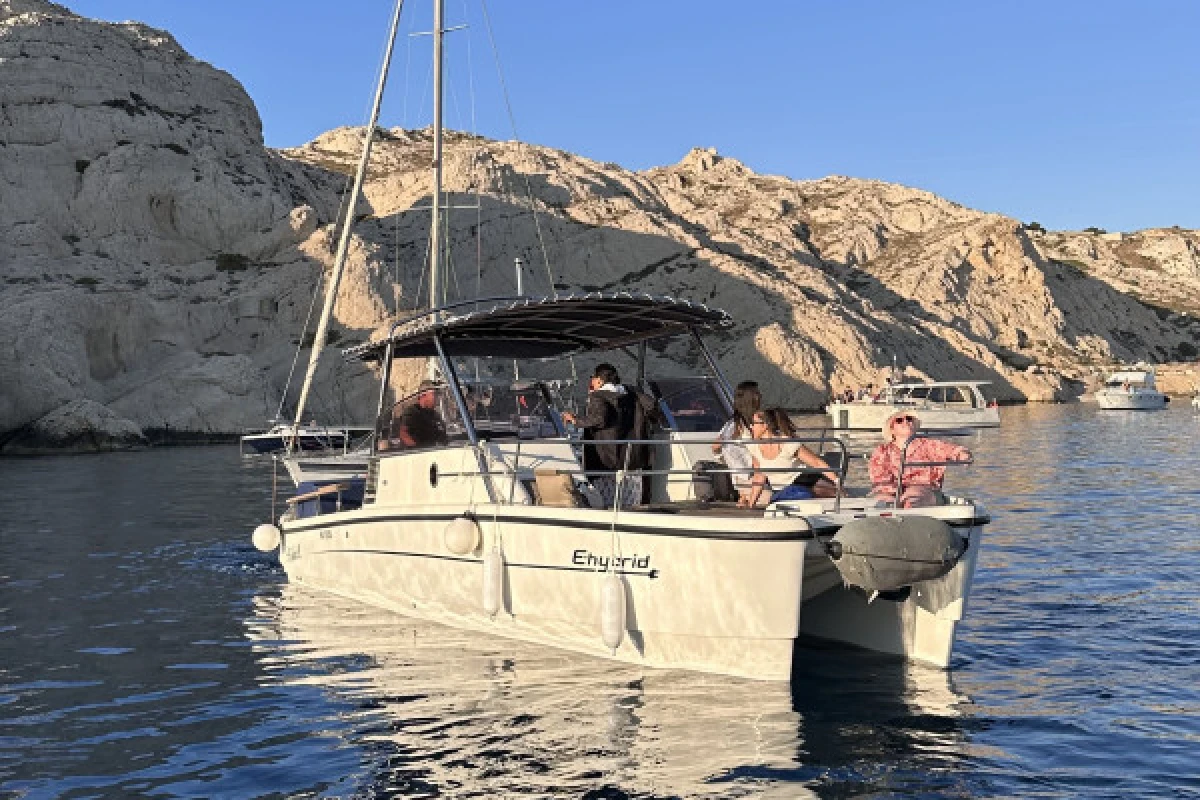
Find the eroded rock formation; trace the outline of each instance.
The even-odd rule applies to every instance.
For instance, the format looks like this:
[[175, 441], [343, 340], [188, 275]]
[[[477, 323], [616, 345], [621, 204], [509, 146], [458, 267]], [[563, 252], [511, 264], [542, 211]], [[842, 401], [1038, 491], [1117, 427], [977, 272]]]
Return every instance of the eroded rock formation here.
[[[872, 381], [895, 359], [916, 376], [990, 379], [1002, 400], [1054, 400], [1078, 393], [1088, 365], [1192, 358], [1200, 345], [1194, 305], [1200, 278], [1197, 232], [1158, 229], [1125, 236], [1031, 231], [1016, 220], [965, 208], [924, 191], [839, 176], [805, 182], [756, 174], [737, 161], [699, 148], [674, 165], [637, 173], [551, 149], [451, 134], [446, 159], [446, 186], [457, 209], [450, 214], [448, 299], [512, 293], [514, 257], [525, 261], [528, 294], [564, 288], [673, 294], [729, 308], [739, 325], [714, 345], [731, 378], [758, 377], [772, 402], [817, 409], [831, 392]], [[361, 142], [362, 129], [338, 128], [301, 148], [277, 153], [264, 146], [256, 107], [233, 77], [187, 55], [169, 34], [137, 24], [93, 22], [45, 0], [0, 0], [0, 440], [25, 450], [81, 419], [112, 435], [96, 447], [139, 442], [138, 432], [233, 433], [262, 422], [277, 409], [298, 347], [306, 361], [305, 329], [315, 288], [332, 259], [333, 228]], [[311, 409], [325, 421], [363, 421], [374, 406], [373, 375], [337, 356], [340, 346], [367, 338], [389, 320], [426, 302], [425, 265], [431, 147], [429, 132], [382, 129], [337, 308], [333, 345], [323, 363]], [[656, 356], [684, 365], [689, 355], [672, 346]]]

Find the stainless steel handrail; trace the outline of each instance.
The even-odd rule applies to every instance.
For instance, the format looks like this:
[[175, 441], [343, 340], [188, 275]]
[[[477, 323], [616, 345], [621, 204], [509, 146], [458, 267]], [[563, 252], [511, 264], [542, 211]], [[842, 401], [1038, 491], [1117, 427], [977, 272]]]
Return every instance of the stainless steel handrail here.
[[901, 449], [901, 456], [897, 476], [897, 483], [893, 506], [899, 509], [904, 487], [904, 469], [915, 467], [929, 467], [940, 466], [947, 467], [953, 465], [970, 465], [973, 461], [973, 457], [963, 460], [932, 462], [906, 462], [908, 449], [916, 440], [932, 438], [924, 434], [918, 433], [908, 437]]
[[[837, 493], [834, 498], [834, 511], [839, 512], [849, 466], [850, 455], [845, 443], [835, 437], [815, 437], [767, 438], [754, 440], [763, 443], [836, 443], [841, 453], [841, 464], [837, 467], [819, 467], [807, 465], [796, 467], [738, 468], [714, 469], [709, 472], [726, 474], [787, 473], [819, 474], [832, 471], [838, 476]], [[610, 470], [558, 469], [558, 473], [588, 477], [601, 477], [614, 476], [622, 472], [632, 475], [693, 475], [695, 470], [637, 469], [628, 469], [629, 451], [627, 447], [624, 469]], [[576, 440], [569, 438], [542, 439], [584, 446], [644, 444], [655, 445], [668, 445], [674, 443], [670, 438], [651, 439]], [[510, 473], [512, 482], [510, 489], [509, 505], [513, 502], [516, 482], [519, 478], [521, 448], [523, 440], [518, 439], [511, 466], [506, 459], [501, 459], [504, 470]], [[727, 444], [731, 441], [717, 438], [712, 440], [702, 439], [687, 439], [686, 444]], [[447, 477], [476, 477], [484, 472], [460, 471], [439, 473]]]

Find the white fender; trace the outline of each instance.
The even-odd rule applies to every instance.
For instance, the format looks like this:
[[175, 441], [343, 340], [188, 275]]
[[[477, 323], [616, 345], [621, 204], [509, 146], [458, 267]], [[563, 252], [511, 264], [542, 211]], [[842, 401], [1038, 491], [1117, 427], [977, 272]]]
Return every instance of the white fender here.
[[504, 580], [505, 563], [502, 553], [497, 547], [485, 553], [483, 560], [483, 581], [482, 602], [484, 610], [489, 616], [493, 617], [503, 608]]
[[601, 634], [604, 645], [614, 654], [623, 641], [626, 628], [626, 600], [625, 583], [621, 576], [610, 571], [603, 579], [601, 594]]
[[266, 552], [272, 551], [279, 546], [281, 539], [281, 535], [279, 529], [274, 525], [267, 522], [256, 527], [252, 534], [252, 540], [253, 544], [259, 551]]
[[447, 549], [454, 554], [463, 555], [474, 552], [478, 549], [481, 542], [481, 535], [478, 525], [474, 519], [467, 517], [458, 517], [447, 524], [444, 530], [444, 542]]

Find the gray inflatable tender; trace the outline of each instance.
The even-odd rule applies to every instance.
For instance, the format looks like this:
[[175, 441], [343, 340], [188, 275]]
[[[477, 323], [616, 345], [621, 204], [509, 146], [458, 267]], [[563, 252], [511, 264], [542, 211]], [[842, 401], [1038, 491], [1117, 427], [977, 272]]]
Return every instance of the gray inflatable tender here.
[[844, 525], [826, 546], [827, 551], [845, 582], [871, 592], [887, 592], [943, 576], [955, 566], [966, 548], [967, 541], [939, 519], [920, 516], [858, 518]]

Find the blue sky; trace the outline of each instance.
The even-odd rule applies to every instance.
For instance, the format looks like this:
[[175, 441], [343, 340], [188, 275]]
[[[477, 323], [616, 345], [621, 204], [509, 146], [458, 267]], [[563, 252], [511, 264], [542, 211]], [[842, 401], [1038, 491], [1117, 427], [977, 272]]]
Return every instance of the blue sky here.
[[[487, 7], [520, 138], [636, 169], [677, 162], [692, 146], [714, 147], [759, 172], [804, 179], [836, 174], [885, 180], [930, 190], [960, 203], [1056, 228], [1125, 230], [1172, 225], [1200, 228], [1200, 3], [1192, 0], [995, 0], [761, 0], [757, 3], [667, 0], [489, 0]], [[295, 146], [334, 126], [365, 122], [392, 0], [202, 0], [65, 0], [77, 13], [109, 20], [135, 19], [169, 30], [194, 55], [228, 71], [243, 83], [259, 108], [268, 145]], [[447, 123], [499, 139], [513, 137], [479, 0], [447, 0], [448, 23], [470, 26], [448, 37], [452, 87]], [[387, 125], [428, 125], [429, 38], [405, 35], [398, 45], [383, 121]], [[404, 32], [429, 30], [425, 0], [406, 0]]]

